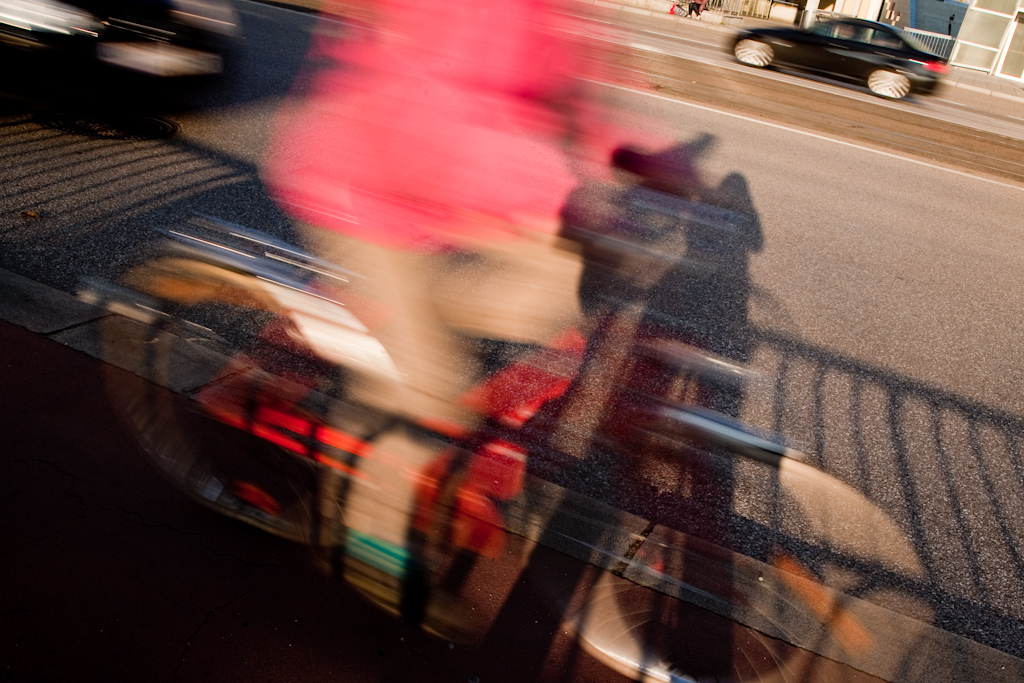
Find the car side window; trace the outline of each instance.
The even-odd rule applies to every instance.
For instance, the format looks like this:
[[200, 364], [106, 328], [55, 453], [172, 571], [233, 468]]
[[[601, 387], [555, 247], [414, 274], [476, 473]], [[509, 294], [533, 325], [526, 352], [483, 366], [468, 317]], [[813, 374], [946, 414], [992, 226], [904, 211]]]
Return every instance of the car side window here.
[[842, 37], [843, 39], [861, 43], [869, 43], [873, 32], [872, 29], [866, 28], [862, 26], [846, 25], [847, 31]]
[[836, 22], [830, 21], [818, 21], [813, 26], [812, 31], [814, 34], [826, 37], [836, 37], [836, 29], [838, 25]]
[[860, 27], [839, 21], [828, 21], [816, 24], [814, 32], [822, 36], [844, 40], [861, 40], [860, 36], [863, 32]]
[[854, 33], [853, 27], [842, 23], [836, 23], [832, 26], [831, 37], [847, 40], [851, 39], [853, 37]]
[[875, 29], [871, 32], [872, 34], [869, 42], [873, 45], [878, 47], [896, 49], [903, 47], [901, 39], [897, 36], [891, 33]]

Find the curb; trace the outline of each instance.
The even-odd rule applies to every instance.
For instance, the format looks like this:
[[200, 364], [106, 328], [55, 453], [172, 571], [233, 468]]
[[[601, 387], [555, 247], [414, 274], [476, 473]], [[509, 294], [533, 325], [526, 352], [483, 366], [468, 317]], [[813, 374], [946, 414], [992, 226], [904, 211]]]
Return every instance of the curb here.
[[[524, 493], [508, 510], [506, 530], [663, 594], [677, 598], [809, 651], [889, 681], [929, 683], [940, 680], [1024, 681], [1024, 661], [989, 647], [702, 540], [647, 521], [543, 480], [531, 478]], [[0, 268], [0, 318], [109, 364], [146, 377], [124, 359], [139, 354], [112, 352], [97, 343], [100, 320], [124, 332], [113, 346], [121, 349], [143, 343], [145, 328], [140, 323], [82, 302], [68, 294]], [[182, 377], [201, 373], [209, 352], [189, 351], [189, 345], [182, 340]], [[190, 381], [184, 380], [169, 389], [181, 392]]]

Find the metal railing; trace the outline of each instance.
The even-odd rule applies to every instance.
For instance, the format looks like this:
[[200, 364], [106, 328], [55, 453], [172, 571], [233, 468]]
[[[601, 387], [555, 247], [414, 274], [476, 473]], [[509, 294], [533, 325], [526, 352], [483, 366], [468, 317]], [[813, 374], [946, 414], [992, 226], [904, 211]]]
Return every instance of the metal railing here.
[[711, 11], [720, 13], [724, 15], [731, 15], [740, 16], [740, 12], [743, 4], [743, 0], [709, 0], [705, 11]]
[[786, 0], [709, 0], [706, 10], [719, 13], [726, 17], [741, 17], [746, 16], [764, 19], [770, 18], [772, 10], [775, 6], [797, 7], [797, 3]]
[[908, 37], [928, 51], [944, 59], [948, 59], [952, 51], [956, 39], [948, 35], [931, 32], [910, 28], [905, 28], [901, 31]]

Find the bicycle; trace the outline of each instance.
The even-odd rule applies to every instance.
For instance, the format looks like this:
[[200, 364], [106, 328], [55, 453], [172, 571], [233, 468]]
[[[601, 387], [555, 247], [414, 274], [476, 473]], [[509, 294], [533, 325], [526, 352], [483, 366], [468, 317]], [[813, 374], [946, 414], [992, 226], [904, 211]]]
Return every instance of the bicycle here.
[[[590, 446], [629, 451], [667, 443], [704, 459], [708, 450], [754, 459], [773, 469], [809, 475], [801, 455], [778, 437], [698, 404], [728, 403], [755, 374], [716, 354], [680, 340], [695, 341], [687, 332], [666, 334], [664, 321], [644, 322], [641, 297], [667, 268], [682, 268], [712, 278], [717, 265], [709, 260], [654, 252], [648, 247], [684, 222], [710, 232], [742, 230], [749, 217], [655, 188], [636, 186], [620, 191], [616, 200], [625, 206], [623, 223], [608, 231], [575, 224], [570, 233], [584, 248], [597, 279], [611, 283], [589, 303], [593, 315], [603, 321], [589, 340], [571, 329], [549, 347], [522, 353], [481, 382], [466, 398], [488, 417], [482, 429], [453, 438], [346, 401], [346, 384], [355, 375], [372, 375], [375, 381], [398, 383], [402, 379], [372, 330], [373, 310], [345, 297], [344, 283], [357, 276], [277, 239], [211, 217], [197, 217], [189, 230], [166, 231], [165, 253], [132, 271], [120, 286], [93, 282], [83, 292], [84, 299], [148, 326], [149, 342], [133, 348], [143, 376], [112, 388], [112, 397], [158, 467], [176, 486], [207, 507], [287, 539], [310, 545], [322, 566], [356, 586], [376, 604], [439, 632], [443, 627], [432, 620], [432, 595], [456, 594], [480, 558], [499, 555], [509, 532], [508, 507], [522, 497], [530, 475], [572, 486], [565, 478]], [[429, 453], [417, 473], [413, 500], [385, 499], [390, 514], [407, 515], [408, 531], [404, 538], [384, 538], [353, 527], [355, 488], [373, 486], [372, 467], [388, 468], [374, 453], [393, 430], [412, 432]], [[574, 405], [574, 398], [596, 396], [603, 415]], [[179, 363], [185, 349], [200, 369], [183, 378]], [[108, 344], [117, 344], [117, 318], [110, 318]], [[190, 404], [158, 387], [184, 388]], [[619, 668], [631, 666], [610, 654], [607, 662]]]

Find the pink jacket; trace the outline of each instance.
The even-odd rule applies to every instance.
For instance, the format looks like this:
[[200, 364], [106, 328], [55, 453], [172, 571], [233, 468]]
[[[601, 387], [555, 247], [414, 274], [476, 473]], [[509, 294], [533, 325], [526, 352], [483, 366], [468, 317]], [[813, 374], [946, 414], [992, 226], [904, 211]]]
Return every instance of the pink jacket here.
[[295, 97], [278, 114], [264, 171], [267, 186], [286, 211], [300, 220], [393, 247], [416, 249], [444, 248], [438, 229], [472, 225], [455, 217], [465, 210], [515, 222], [516, 216], [554, 217], [577, 180], [568, 168], [565, 146], [571, 130], [588, 125], [565, 111], [586, 109], [580, 90], [585, 62], [579, 41], [561, 29], [565, 21], [549, 0], [505, 0], [498, 4], [467, 0], [378, 0], [381, 23], [338, 31], [337, 21], [327, 16], [310, 52], [310, 62], [326, 61], [327, 66], [310, 74], [303, 98]]

